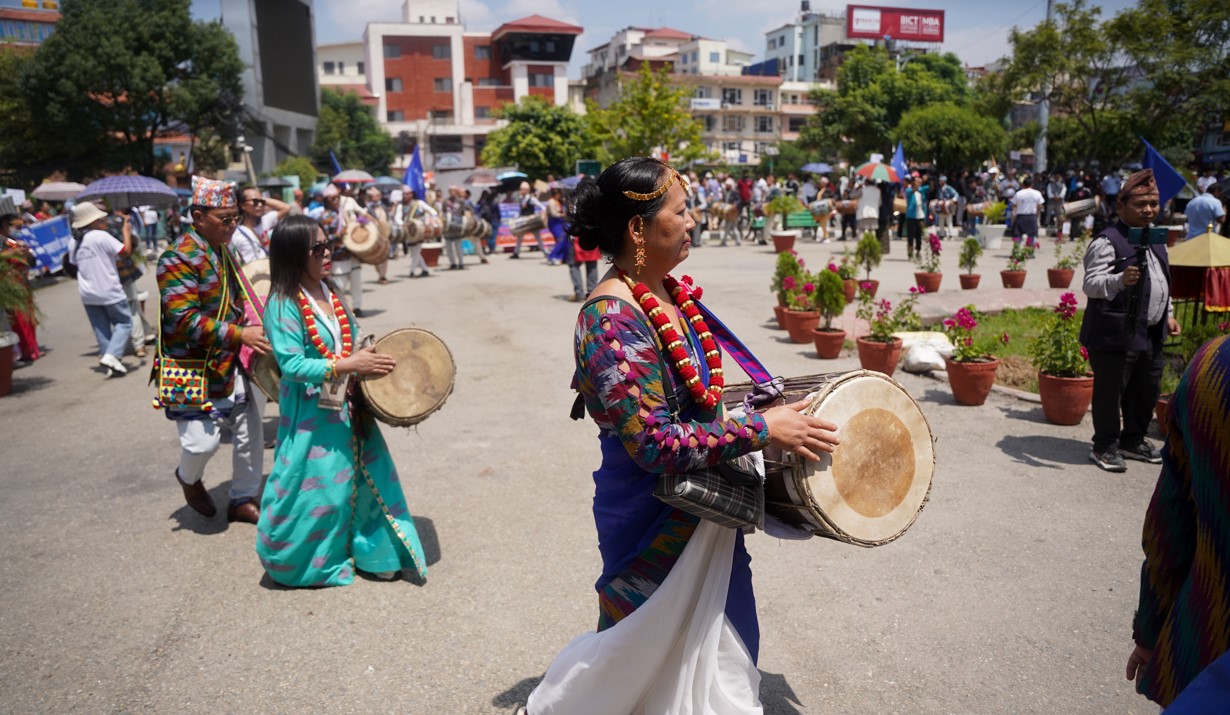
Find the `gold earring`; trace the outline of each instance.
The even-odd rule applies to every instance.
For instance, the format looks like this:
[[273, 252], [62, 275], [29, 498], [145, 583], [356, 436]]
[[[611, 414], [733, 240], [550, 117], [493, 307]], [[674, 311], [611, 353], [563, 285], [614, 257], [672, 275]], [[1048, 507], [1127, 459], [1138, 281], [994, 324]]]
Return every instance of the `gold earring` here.
[[639, 277], [641, 270], [645, 264], [645, 256], [644, 239], [640, 233], [633, 233], [633, 239], [636, 247], [635, 252], [635, 261], [636, 273]]

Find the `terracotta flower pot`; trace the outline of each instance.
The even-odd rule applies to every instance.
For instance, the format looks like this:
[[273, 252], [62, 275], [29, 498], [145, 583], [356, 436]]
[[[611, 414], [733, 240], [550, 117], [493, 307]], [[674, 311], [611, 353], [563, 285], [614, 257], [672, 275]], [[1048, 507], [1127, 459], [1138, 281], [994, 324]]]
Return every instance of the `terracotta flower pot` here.
[[978, 287], [980, 280], [980, 274], [959, 274], [960, 287], [964, 290], [970, 290], [975, 289]]
[[871, 341], [861, 337], [857, 339], [858, 355], [861, 367], [865, 369], [892, 375], [900, 358], [902, 349], [902, 340], [896, 337], [890, 342]]
[[798, 235], [795, 231], [775, 231], [771, 234], [776, 254], [792, 250]]
[[787, 309], [784, 305], [776, 305], [774, 308], [774, 313], [778, 328], [784, 330], [786, 326], [784, 316]]
[[936, 272], [914, 272], [915, 284], [926, 293], [933, 293], [938, 292], [942, 279], [942, 273]]
[[1166, 437], [1168, 433], [1168, 427], [1167, 423], [1168, 417], [1168, 404], [1172, 394], [1164, 394], [1159, 396], [1155, 404], [1155, 416], [1157, 420], [1159, 433], [1162, 437]]
[[846, 335], [845, 331], [837, 329], [827, 330], [815, 327], [812, 332], [812, 338], [818, 357], [822, 359], [835, 359], [840, 357]]
[[859, 281], [855, 279], [845, 279], [843, 282], [843, 291], [847, 304], [853, 303], [856, 300]]
[[1040, 398], [1046, 419], [1053, 424], [1062, 425], [1075, 425], [1080, 424], [1091, 403], [1093, 391], [1093, 376], [1071, 378], [1059, 377], [1040, 372], [1038, 374]]
[[439, 259], [443, 248], [443, 244], [437, 243], [423, 243], [421, 255], [426, 266], [433, 268], [437, 267]]
[[14, 347], [10, 345], [0, 348], [0, 397], [6, 396], [11, 393], [12, 385], [12, 377], [14, 366]]
[[817, 311], [802, 311], [787, 309], [784, 315], [786, 328], [793, 343], [804, 344], [812, 341], [811, 334], [812, 330], [818, 326], [821, 314]]
[[959, 362], [946, 358], [946, 365], [949, 382], [955, 400], [959, 405], [978, 406], [984, 403], [992, 388], [1000, 361], [995, 359], [982, 362]]
[[879, 280], [863, 280], [856, 282], [860, 285], [865, 283], [870, 285], [869, 290], [870, 295], [874, 298], [877, 292], [879, 284]]
[[1074, 269], [1067, 269], [1047, 268], [1047, 275], [1049, 287], [1053, 289], [1066, 289], [1070, 286], [1074, 273]]
[[1022, 288], [1026, 277], [1026, 271], [1013, 271], [1005, 270], [1000, 272], [1002, 283], [1004, 288]]

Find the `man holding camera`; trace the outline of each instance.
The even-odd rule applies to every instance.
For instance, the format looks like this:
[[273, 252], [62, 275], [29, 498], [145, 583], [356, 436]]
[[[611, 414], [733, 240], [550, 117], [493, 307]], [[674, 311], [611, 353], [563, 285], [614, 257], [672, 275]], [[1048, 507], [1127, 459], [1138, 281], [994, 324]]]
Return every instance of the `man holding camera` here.
[[1083, 291], [1089, 299], [1081, 327], [1080, 342], [1087, 349], [1089, 362], [1094, 374], [1093, 409], [1094, 436], [1090, 460], [1106, 471], [1126, 472], [1124, 457], [1151, 463], [1162, 462], [1157, 448], [1144, 438], [1158, 394], [1163, 365], [1161, 348], [1167, 336], [1178, 336], [1180, 329], [1170, 305], [1170, 274], [1166, 244], [1147, 241], [1148, 228], [1159, 212], [1159, 192], [1151, 169], [1133, 173], [1117, 193], [1117, 221], [1096, 236], [1085, 253]]

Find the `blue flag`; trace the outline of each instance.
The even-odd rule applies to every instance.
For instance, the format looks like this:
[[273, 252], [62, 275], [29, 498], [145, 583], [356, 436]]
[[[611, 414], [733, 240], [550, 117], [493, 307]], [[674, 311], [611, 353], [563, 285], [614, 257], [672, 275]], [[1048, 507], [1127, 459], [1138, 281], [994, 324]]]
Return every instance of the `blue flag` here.
[[419, 147], [416, 143], [411, 158], [403, 177], [403, 183], [415, 192], [416, 198], [423, 199], [425, 195], [425, 190], [424, 173], [419, 151]]
[[1142, 136], [1140, 138], [1145, 147], [1145, 155], [1142, 161], [1143, 168], [1153, 170], [1155, 181], [1159, 190], [1160, 205], [1164, 206], [1173, 197], [1186, 185], [1186, 181]]
[[329, 150], [329, 155], [333, 165], [334, 169], [334, 175], [342, 173], [342, 169], [333, 151], [334, 150]]
[[897, 172], [899, 180], [904, 182], [908, 169], [905, 161], [902, 142], [899, 141], [891, 161], [891, 167]]

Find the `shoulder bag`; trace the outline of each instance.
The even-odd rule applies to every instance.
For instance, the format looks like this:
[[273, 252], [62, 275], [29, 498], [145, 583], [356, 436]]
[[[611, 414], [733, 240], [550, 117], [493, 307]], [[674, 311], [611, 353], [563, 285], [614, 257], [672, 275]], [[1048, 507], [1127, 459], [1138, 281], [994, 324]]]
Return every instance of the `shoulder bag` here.
[[[151, 374], [151, 382], [157, 380], [157, 396], [153, 403], [155, 408], [182, 407], [196, 407], [207, 411], [211, 408], [206, 370], [213, 348], [208, 349], [205, 359], [180, 359], [167, 356], [163, 348], [163, 332], [161, 328], [162, 305], [160, 296], [158, 314], [158, 334], [157, 349]], [[231, 270], [224, 252], [222, 256], [221, 282], [222, 300], [218, 313], [219, 319], [226, 314], [230, 303], [229, 277]]]

